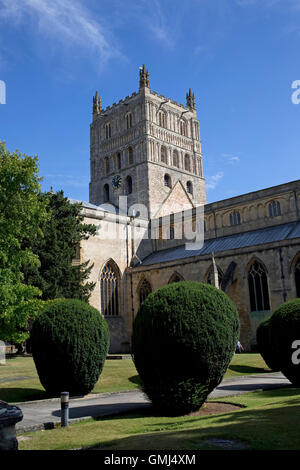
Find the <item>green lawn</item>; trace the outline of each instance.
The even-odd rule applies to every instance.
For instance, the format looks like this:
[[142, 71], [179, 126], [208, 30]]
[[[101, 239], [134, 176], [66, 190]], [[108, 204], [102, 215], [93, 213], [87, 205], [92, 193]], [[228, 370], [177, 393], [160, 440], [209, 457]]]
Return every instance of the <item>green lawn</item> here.
[[236, 441], [245, 445], [248, 449], [289, 450], [298, 450], [300, 446], [299, 424], [300, 416], [300, 390], [293, 388], [285, 388], [271, 391], [255, 392], [222, 400], [241, 405], [245, 407], [237, 410], [212, 416], [190, 416], [176, 417], [154, 416], [152, 409], [120, 416], [87, 421], [71, 425], [67, 428], [59, 428], [47, 431], [40, 431], [24, 434], [19, 444], [20, 449], [46, 450], [71, 449], [91, 446], [96, 449], [117, 450], [179, 450], [220, 449], [217, 445], [205, 442], [207, 439], [216, 438]]
[[[17, 356], [7, 360], [6, 365], [0, 365], [0, 399], [11, 403], [32, 400], [47, 398], [47, 395], [39, 381], [34, 363], [31, 357], [23, 357]], [[100, 378], [94, 388], [92, 393], [110, 392], [128, 390], [138, 388], [139, 384], [139, 378], [134, 365], [131, 359], [115, 360], [107, 360]], [[235, 354], [226, 374], [226, 377], [253, 374], [264, 372], [269, 370], [259, 354]], [[30, 377], [25, 380], [10, 380], [15, 377]]]

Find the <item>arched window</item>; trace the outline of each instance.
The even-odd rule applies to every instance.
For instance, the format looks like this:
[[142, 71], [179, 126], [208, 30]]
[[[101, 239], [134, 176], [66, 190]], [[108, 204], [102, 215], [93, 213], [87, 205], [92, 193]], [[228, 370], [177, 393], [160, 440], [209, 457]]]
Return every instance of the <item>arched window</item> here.
[[169, 175], [167, 174], [165, 174], [164, 177], [164, 186], [171, 188], [171, 179]]
[[104, 202], [108, 202], [109, 200], [109, 186], [110, 185], [106, 184], [104, 186]]
[[152, 289], [150, 284], [145, 278], [139, 288], [139, 296], [140, 306], [142, 303], [148, 296], [152, 291]]
[[185, 156], [184, 162], [185, 170], [190, 172], [191, 170], [190, 157], [187, 153]]
[[180, 134], [184, 136], [187, 136], [187, 127], [186, 123], [182, 118], [180, 121]]
[[270, 217], [274, 217], [279, 216], [281, 215], [281, 211], [280, 202], [278, 201], [272, 201], [269, 205], [269, 213]]
[[297, 297], [300, 297], [300, 258], [299, 258], [295, 266], [295, 275], [296, 293]]
[[174, 150], [173, 155], [173, 166], [178, 168], [179, 166], [179, 158], [177, 150]]
[[159, 114], [159, 126], [166, 128], [167, 127], [166, 124], [166, 116], [164, 112], [162, 111], [160, 111]]
[[192, 195], [193, 195], [193, 186], [191, 181], [188, 181], [186, 186], [187, 188], [187, 192]]
[[101, 274], [100, 279], [101, 308], [101, 313], [105, 316], [119, 316], [119, 301], [118, 297], [119, 285], [119, 280], [118, 271], [116, 267], [114, 262], [110, 259], [104, 267]]
[[109, 161], [109, 157], [105, 157], [104, 160], [104, 173], [107, 175], [109, 173], [110, 169]]
[[177, 282], [184, 281], [184, 278], [180, 275], [177, 273], [173, 273], [173, 274], [170, 279], [168, 283], [169, 284]]
[[132, 116], [131, 112], [130, 112], [126, 114], [126, 125], [127, 129], [130, 129], [132, 126]]
[[250, 306], [251, 312], [260, 311], [266, 311], [270, 310], [269, 294], [268, 289], [268, 284], [267, 275], [265, 269], [262, 264], [257, 261], [254, 261], [251, 266], [248, 273], [248, 281], [250, 301]]
[[[206, 279], [206, 283], [210, 284], [211, 286], [213, 283], [213, 266], [212, 264], [208, 271]], [[219, 286], [220, 288], [221, 284], [223, 278], [223, 274], [220, 268], [217, 265], [218, 277]]]
[[236, 225], [240, 225], [241, 224], [241, 220], [240, 213], [237, 211], [232, 211], [234, 212], [230, 213], [230, 225], [232, 226]]
[[127, 195], [132, 194], [132, 180], [131, 176], [127, 176], [126, 181], [126, 193]]
[[105, 126], [105, 131], [106, 139], [110, 138], [111, 136], [111, 124], [109, 123], [108, 122]]
[[161, 162], [165, 163], [166, 165], [167, 163], [167, 152], [165, 147], [163, 145], [161, 148]]
[[133, 164], [133, 151], [132, 147], [128, 147], [128, 163], [129, 165]]
[[118, 152], [116, 155], [116, 168], [117, 170], [121, 169], [121, 154]]

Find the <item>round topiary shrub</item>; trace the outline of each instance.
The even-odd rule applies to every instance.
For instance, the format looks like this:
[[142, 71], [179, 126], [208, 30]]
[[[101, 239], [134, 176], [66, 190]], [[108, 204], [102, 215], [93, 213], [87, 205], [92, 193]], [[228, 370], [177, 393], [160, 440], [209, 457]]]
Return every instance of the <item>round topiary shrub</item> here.
[[300, 386], [300, 364], [293, 363], [292, 357], [296, 350], [293, 346], [294, 341], [300, 341], [300, 298], [286, 302], [274, 311], [274, 312], [270, 319], [270, 336], [272, 351], [274, 351], [274, 359], [278, 365], [281, 372], [290, 380], [293, 385]]
[[257, 329], [256, 334], [258, 350], [267, 365], [271, 370], [276, 371], [280, 371], [279, 366], [276, 362], [275, 353], [276, 352], [272, 351], [270, 337], [270, 318], [260, 323]]
[[221, 381], [227, 369], [235, 350], [239, 334], [239, 321], [236, 307], [225, 293], [208, 284], [182, 281], [168, 285], [150, 294], [141, 305], [134, 322], [132, 340], [132, 353], [135, 365], [142, 381], [143, 389], [155, 407], [165, 414], [174, 415], [186, 414], [199, 409], [209, 394]]
[[109, 331], [107, 323], [96, 309], [84, 302], [74, 299], [66, 299], [47, 303], [43, 311], [34, 321], [31, 332], [31, 344], [33, 357], [41, 383], [48, 394], [57, 396], [63, 391], [67, 391], [72, 395], [85, 395], [91, 391], [98, 379], [103, 367], [109, 347]]

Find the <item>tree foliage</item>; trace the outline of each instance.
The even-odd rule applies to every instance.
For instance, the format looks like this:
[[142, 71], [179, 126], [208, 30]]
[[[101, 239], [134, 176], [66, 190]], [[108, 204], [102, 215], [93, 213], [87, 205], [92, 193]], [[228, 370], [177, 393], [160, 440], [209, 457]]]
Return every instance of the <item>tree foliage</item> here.
[[32, 252], [29, 247], [24, 247], [22, 243], [24, 237], [33, 241], [42, 234], [41, 227], [47, 219], [46, 202], [39, 197], [41, 193], [40, 180], [38, 173], [38, 158], [21, 154], [17, 151], [12, 153], [7, 150], [5, 143], [0, 142], [0, 339], [6, 341], [21, 342], [28, 338], [27, 328], [29, 319], [37, 315], [41, 308], [41, 301], [37, 298], [41, 293], [39, 289], [25, 283], [21, 267], [28, 269], [37, 268], [39, 264], [38, 256]]
[[30, 246], [35, 255], [39, 257], [40, 262], [40, 266], [34, 266], [28, 267], [24, 270], [25, 274], [26, 282], [39, 288], [42, 292], [42, 299], [45, 300], [59, 298], [76, 298], [84, 301], [88, 301], [95, 284], [91, 282], [85, 282], [88, 278], [92, 267], [87, 260], [85, 263], [78, 262], [75, 266], [71, 263], [76, 257], [76, 252], [81, 241], [96, 233], [96, 227], [91, 224], [83, 224], [82, 203], [71, 203], [69, 199], [65, 197], [62, 190], [54, 194], [50, 192], [40, 196], [41, 200], [46, 202], [49, 215], [49, 220], [43, 225], [43, 233], [31, 243], [31, 240], [27, 240], [27, 246]]

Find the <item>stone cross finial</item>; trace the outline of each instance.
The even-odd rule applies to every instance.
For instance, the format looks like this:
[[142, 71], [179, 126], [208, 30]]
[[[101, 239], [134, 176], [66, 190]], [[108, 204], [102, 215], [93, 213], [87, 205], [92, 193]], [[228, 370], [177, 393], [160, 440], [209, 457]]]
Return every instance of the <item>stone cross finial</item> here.
[[102, 107], [101, 98], [102, 97], [98, 96], [98, 92], [96, 90], [96, 94], [93, 98], [93, 118], [95, 119], [96, 116], [101, 113]]
[[145, 87], [150, 88], [149, 75], [149, 71], [147, 70], [146, 69], [144, 64], [142, 68], [141, 66], [139, 69], [139, 78], [140, 76], [139, 85], [140, 89]]
[[196, 109], [195, 98], [194, 92], [193, 94], [190, 87], [188, 94], [187, 92], [186, 97], [186, 103], [187, 107], [188, 107], [194, 110]]

